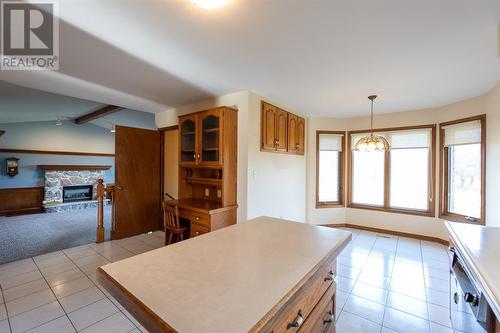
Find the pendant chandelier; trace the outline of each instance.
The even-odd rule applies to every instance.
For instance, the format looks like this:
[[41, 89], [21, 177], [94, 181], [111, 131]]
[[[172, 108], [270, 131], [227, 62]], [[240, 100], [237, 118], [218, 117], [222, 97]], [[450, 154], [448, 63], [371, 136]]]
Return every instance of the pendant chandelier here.
[[378, 96], [372, 95], [367, 97], [371, 102], [371, 121], [370, 134], [367, 136], [365, 136], [358, 140], [355, 145], [355, 150], [367, 152], [378, 151], [386, 151], [390, 149], [390, 145], [386, 138], [382, 136], [373, 134], [373, 107], [374, 99]]

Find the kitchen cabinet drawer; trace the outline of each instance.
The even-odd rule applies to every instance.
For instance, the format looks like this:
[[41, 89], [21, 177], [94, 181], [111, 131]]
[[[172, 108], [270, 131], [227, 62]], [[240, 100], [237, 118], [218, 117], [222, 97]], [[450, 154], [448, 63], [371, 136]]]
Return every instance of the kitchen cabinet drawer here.
[[191, 223], [190, 232], [190, 237], [195, 237], [209, 232], [209, 230], [207, 227], [193, 223]]
[[300, 329], [299, 332], [302, 333], [331, 333], [335, 332], [335, 311], [334, 304], [336, 289], [336, 285], [337, 284], [333, 283], [321, 299]]
[[192, 211], [190, 215], [191, 217], [191, 222], [196, 224], [205, 226], [208, 228], [210, 228], [210, 215], [201, 213], [193, 212]]
[[335, 285], [333, 281], [334, 277], [334, 273], [333, 269], [335, 264], [324, 267], [316, 274], [312, 276], [298, 292], [295, 299], [290, 302], [283, 310], [279, 316], [274, 321], [271, 332], [276, 333], [282, 333], [298, 332], [306, 321], [321, 298], [330, 287], [333, 287], [333, 292], [335, 292]]

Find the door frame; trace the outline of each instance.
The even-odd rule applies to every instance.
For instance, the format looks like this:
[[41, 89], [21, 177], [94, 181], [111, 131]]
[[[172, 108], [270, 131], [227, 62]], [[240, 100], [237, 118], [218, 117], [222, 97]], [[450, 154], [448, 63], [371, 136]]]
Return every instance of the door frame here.
[[[180, 125], [174, 125], [172, 126], [158, 128], [160, 135], [160, 176], [161, 188], [160, 186], [161, 194], [161, 202], [165, 201], [164, 200], [164, 196], [165, 190], [164, 184], [165, 160], [164, 162], [165, 154], [165, 142], [164, 144], [165, 136], [165, 132], [175, 130], [180, 130]], [[163, 209], [161, 205], [160, 210], [160, 230], [164, 230], [164, 222]]]

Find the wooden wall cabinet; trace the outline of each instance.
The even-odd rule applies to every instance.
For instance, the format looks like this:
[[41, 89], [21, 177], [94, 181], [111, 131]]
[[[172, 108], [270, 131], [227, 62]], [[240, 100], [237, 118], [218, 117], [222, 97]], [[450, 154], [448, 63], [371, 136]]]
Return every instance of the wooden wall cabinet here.
[[281, 109], [271, 104], [261, 101], [261, 151], [286, 153], [304, 155], [305, 126], [305, 119]]

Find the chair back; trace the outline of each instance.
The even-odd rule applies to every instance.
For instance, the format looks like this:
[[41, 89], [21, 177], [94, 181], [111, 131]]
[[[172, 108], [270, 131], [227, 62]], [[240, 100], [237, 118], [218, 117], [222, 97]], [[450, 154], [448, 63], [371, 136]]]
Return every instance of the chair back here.
[[180, 228], [179, 216], [178, 207], [169, 205], [165, 202], [163, 202], [164, 219], [165, 229], [170, 228], [176, 228], [174, 229]]

